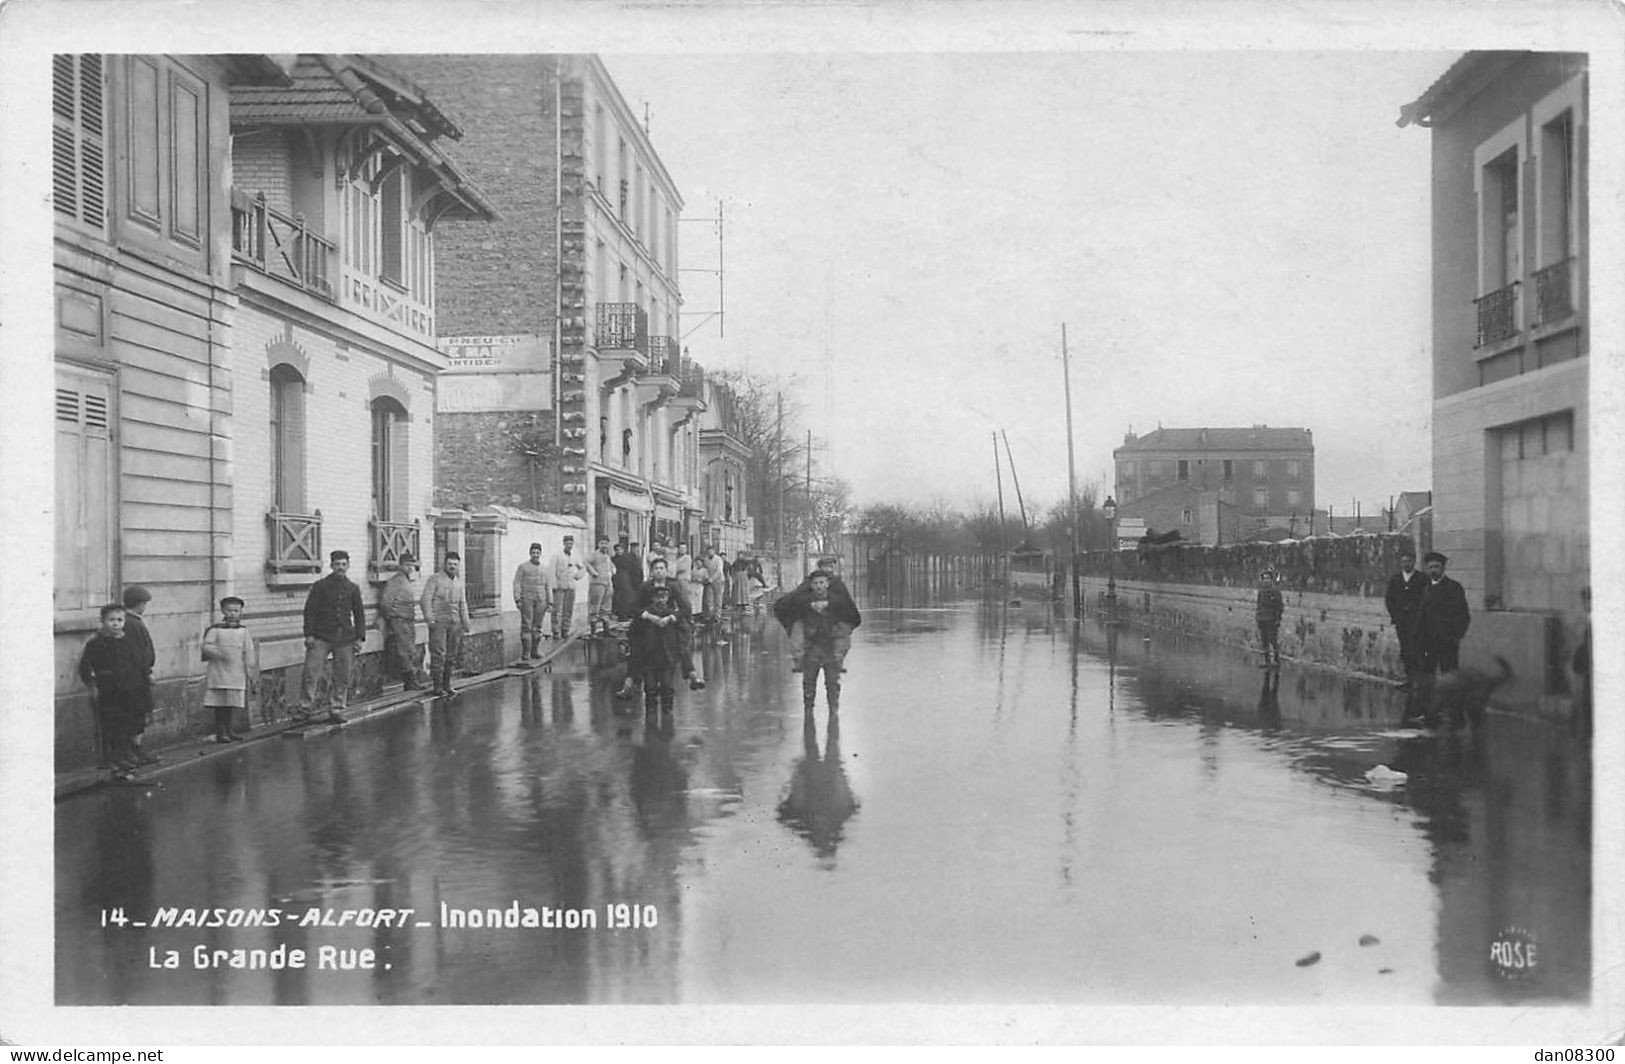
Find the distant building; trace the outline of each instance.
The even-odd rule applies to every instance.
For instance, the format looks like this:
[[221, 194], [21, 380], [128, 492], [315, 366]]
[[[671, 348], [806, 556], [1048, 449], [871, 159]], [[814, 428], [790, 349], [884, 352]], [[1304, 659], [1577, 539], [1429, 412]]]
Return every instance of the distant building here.
[[1239, 513], [1234, 505], [1224, 500], [1218, 490], [1203, 490], [1187, 481], [1163, 487], [1119, 505], [1118, 520], [1141, 518], [1149, 532], [1159, 535], [1177, 531], [1182, 541], [1207, 545], [1235, 543], [1242, 538]]
[[1274, 428], [1258, 425], [1248, 428], [1218, 428], [1160, 429], [1141, 436], [1126, 434], [1123, 445], [1114, 450], [1116, 499], [1123, 512], [1133, 513], [1132, 504], [1150, 494], [1179, 484], [1200, 492], [1212, 492], [1234, 510], [1240, 536], [1268, 527], [1306, 527], [1314, 506], [1314, 451], [1311, 431], [1303, 428]]
[[1433, 381], [1433, 545], [1450, 556], [1450, 571], [1466, 586], [1473, 609], [1495, 611], [1468, 635], [1504, 648], [1524, 674], [1544, 677], [1544, 694], [1565, 690], [1564, 648], [1573, 642], [1582, 620], [1580, 590], [1589, 583], [1588, 486], [1589, 430], [1588, 153], [1618, 148], [1589, 144], [1587, 58], [1583, 53], [1467, 52], [1416, 100], [1402, 108], [1398, 124], [1428, 127], [1432, 140]]

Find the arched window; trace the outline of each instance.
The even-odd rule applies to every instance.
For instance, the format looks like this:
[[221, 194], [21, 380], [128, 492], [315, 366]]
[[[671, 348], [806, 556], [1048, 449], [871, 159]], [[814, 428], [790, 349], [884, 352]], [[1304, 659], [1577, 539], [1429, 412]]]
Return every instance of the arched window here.
[[306, 513], [305, 482], [305, 381], [294, 367], [281, 362], [270, 370], [271, 400], [271, 448], [273, 505], [276, 510], [287, 513]]
[[406, 477], [408, 466], [408, 456], [406, 436], [407, 414], [399, 402], [391, 397], [378, 397], [371, 402], [372, 420], [372, 514], [380, 521], [403, 520], [407, 497]]

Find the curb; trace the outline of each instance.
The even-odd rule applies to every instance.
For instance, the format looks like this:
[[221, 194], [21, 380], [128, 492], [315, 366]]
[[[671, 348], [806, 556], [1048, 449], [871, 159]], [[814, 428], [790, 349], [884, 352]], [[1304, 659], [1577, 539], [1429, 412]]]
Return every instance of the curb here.
[[[159, 748], [166, 757], [162, 763], [145, 767], [134, 774], [137, 781], [147, 781], [186, 766], [235, 752], [253, 744], [281, 737], [289, 732], [302, 739], [322, 737], [342, 730], [344, 725], [314, 726], [301, 730], [289, 719], [249, 729], [240, 743], [220, 744], [210, 740], [187, 740]], [[510, 664], [465, 678], [458, 693], [506, 678], [548, 669], [582, 637], [573, 635], [553, 646], [543, 658]], [[347, 707], [345, 725], [371, 719], [434, 700], [430, 692], [400, 690]], [[108, 785], [108, 773], [106, 769], [90, 768], [58, 773], [55, 778], [54, 797], [57, 801]]]

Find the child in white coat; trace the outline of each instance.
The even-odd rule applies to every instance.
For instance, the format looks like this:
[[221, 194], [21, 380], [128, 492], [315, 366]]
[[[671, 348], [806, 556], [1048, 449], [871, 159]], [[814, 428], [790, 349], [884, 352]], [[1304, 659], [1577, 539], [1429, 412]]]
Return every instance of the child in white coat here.
[[257, 686], [259, 671], [257, 644], [242, 623], [244, 600], [229, 595], [220, 602], [222, 620], [205, 631], [202, 645], [202, 656], [207, 663], [204, 704], [214, 712], [215, 742], [225, 743], [242, 739], [233, 729], [233, 718], [238, 710], [247, 708], [249, 692]]

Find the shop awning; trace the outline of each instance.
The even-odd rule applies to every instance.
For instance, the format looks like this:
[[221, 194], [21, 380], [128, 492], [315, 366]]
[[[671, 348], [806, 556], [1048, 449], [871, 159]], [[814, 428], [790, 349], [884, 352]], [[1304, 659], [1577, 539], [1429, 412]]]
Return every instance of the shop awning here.
[[647, 513], [652, 511], [654, 507], [651, 499], [645, 494], [635, 493], [611, 484], [609, 488], [608, 500], [610, 505], [619, 508], [636, 512]]

